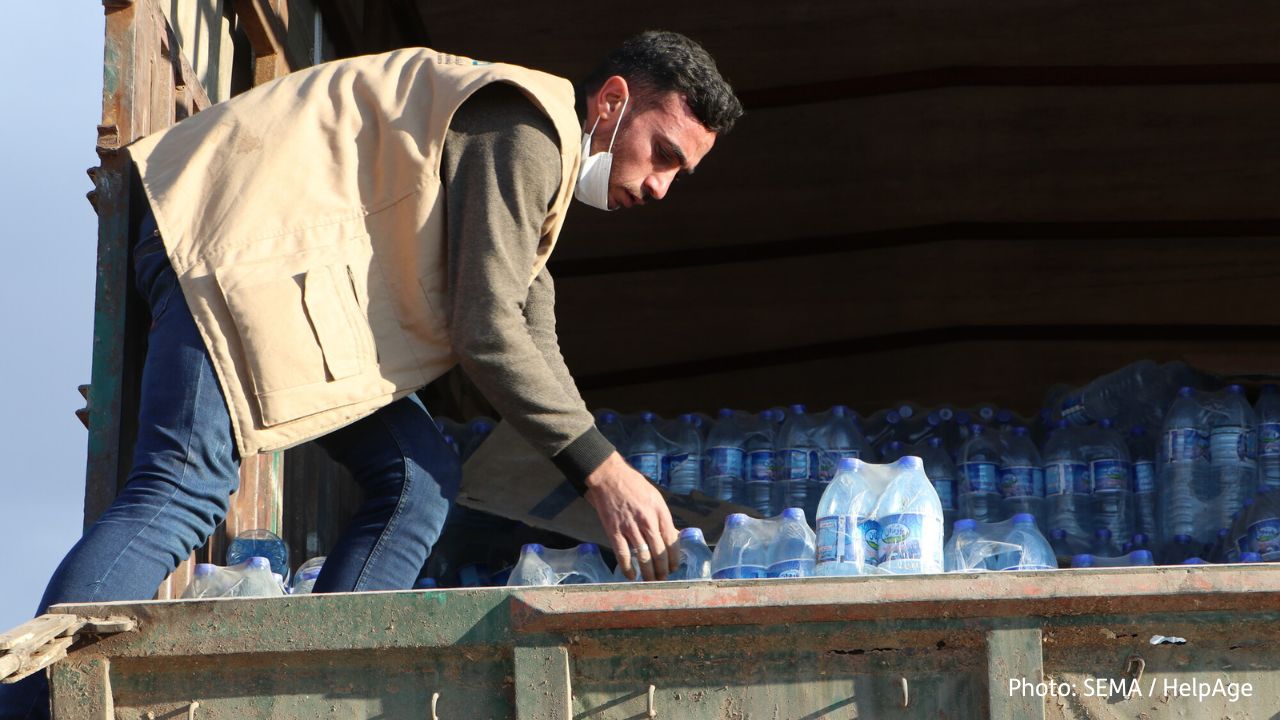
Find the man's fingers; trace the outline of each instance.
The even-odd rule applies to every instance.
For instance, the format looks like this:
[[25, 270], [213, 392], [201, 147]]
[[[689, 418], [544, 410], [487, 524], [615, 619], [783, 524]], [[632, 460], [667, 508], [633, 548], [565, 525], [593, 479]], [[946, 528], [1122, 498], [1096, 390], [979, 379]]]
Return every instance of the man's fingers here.
[[679, 534], [675, 529], [669, 509], [664, 504], [659, 515], [659, 522], [662, 536], [668, 549], [668, 562], [669, 572], [673, 573], [679, 568], [680, 556], [677, 550], [677, 545], [679, 538]]
[[635, 580], [638, 568], [633, 567], [631, 549], [629, 544], [623, 535], [616, 535], [613, 539], [613, 547], [618, 564], [626, 578], [630, 580]]
[[660, 533], [655, 529], [646, 533], [651, 553], [654, 579], [659, 580], [665, 579], [669, 573], [669, 553], [667, 544]]

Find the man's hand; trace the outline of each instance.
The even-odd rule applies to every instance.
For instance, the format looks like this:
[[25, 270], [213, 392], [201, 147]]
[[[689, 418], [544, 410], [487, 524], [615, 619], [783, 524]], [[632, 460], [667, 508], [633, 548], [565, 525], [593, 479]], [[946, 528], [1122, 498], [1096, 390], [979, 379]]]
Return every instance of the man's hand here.
[[[679, 559], [673, 547], [678, 538], [669, 509], [659, 491], [641, 474], [629, 466], [618, 452], [614, 452], [585, 480], [588, 488], [585, 498], [595, 509], [602, 525], [612, 544], [620, 566], [627, 578], [634, 579], [638, 570], [645, 580], [664, 579], [679, 566]], [[632, 550], [636, 551], [639, 568], [632, 569]]]

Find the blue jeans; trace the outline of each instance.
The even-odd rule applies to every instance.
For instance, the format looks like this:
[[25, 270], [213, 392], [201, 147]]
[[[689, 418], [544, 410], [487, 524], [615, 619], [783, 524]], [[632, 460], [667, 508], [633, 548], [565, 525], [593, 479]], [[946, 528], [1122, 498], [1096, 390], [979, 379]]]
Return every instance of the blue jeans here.
[[[142, 378], [137, 437], [130, 479], [112, 504], [67, 554], [51, 579], [36, 614], [57, 603], [151, 599], [160, 583], [195, 549], [203, 545], [228, 512], [229, 497], [239, 484], [239, 463], [227, 407], [208, 355], [156, 230], [155, 220], [148, 212], [134, 247], [135, 285], [150, 307], [152, 320]], [[411, 395], [317, 441], [328, 454], [347, 467], [364, 491], [365, 501], [327, 558], [314, 589], [317, 593], [411, 588], [441, 532], [460, 480], [460, 462], [420, 401]], [[0, 718], [47, 717], [48, 689], [44, 672], [0, 690]]]

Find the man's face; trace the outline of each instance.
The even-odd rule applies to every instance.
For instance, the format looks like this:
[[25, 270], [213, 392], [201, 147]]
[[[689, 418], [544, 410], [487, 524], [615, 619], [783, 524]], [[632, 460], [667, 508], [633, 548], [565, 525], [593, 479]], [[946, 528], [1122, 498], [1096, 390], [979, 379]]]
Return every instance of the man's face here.
[[[696, 119], [682, 96], [672, 92], [644, 99], [631, 96], [621, 117], [621, 123], [614, 146], [609, 188], [609, 209], [634, 207], [650, 199], [662, 199], [678, 177], [692, 173], [714, 144], [716, 136]], [[618, 115], [619, 103], [614, 102], [611, 112], [606, 109], [592, 139], [592, 153], [607, 151]], [[601, 93], [610, 89], [608, 82]], [[624, 95], [614, 95], [615, 101]]]

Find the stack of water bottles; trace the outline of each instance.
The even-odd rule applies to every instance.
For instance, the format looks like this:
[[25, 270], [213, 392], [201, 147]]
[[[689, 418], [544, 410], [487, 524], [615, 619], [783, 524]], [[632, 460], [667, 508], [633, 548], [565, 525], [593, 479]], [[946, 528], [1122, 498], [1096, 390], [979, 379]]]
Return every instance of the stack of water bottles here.
[[282, 596], [289, 592], [289, 577], [288, 546], [279, 536], [267, 530], [255, 529], [241, 532], [229, 544], [226, 555], [226, 567], [208, 563], [196, 564], [192, 578], [182, 595], [183, 598], [249, 597], [265, 597]]

